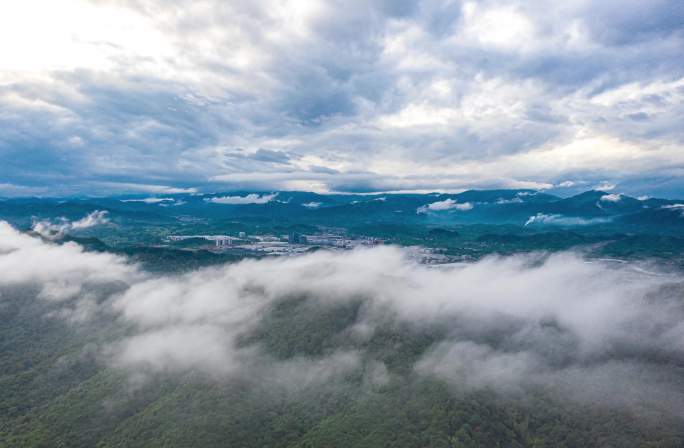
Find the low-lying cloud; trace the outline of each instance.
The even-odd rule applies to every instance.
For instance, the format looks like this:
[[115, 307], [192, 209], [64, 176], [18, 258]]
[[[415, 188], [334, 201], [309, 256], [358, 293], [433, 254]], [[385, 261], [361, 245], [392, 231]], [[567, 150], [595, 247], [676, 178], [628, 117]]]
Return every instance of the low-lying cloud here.
[[[17, 231], [4, 221], [0, 221], [0, 287], [10, 287], [26, 285], [38, 285], [38, 298], [56, 301], [94, 299], [97, 288], [115, 283], [131, 284], [139, 280], [142, 275], [135, 266], [128, 263], [126, 259], [107, 253], [97, 253], [84, 251], [82, 247], [72, 241], [61, 244], [48, 243]], [[89, 294], [83, 294], [85, 289], [89, 289]]]
[[[105, 253], [89, 253], [74, 243], [56, 244], [23, 234], [0, 222], [0, 290], [25, 285], [38, 286], [36, 300], [56, 306], [72, 325], [87, 327], [87, 321], [101, 315], [123, 335], [101, 345], [100, 350], [109, 365], [133, 374], [200, 372], [219, 380], [245, 374], [266, 382], [297, 389], [307, 384], [325, 384], [359, 370], [372, 382], [383, 382], [396, 373], [387, 367], [381, 355], [368, 349], [378, 331], [390, 321], [407, 332], [418, 331], [432, 335], [433, 341], [413, 363], [412, 375], [440, 378], [459, 390], [491, 389], [509, 395], [540, 387], [586, 403], [653, 408], [684, 417], [681, 368], [684, 363], [684, 288], [681, 276], [624, 263], [617, 266], [588, 261], [573, 253], [486, 258], [480, 262], [437, 268], [417, 264], [401, 248], [387, 247], [340, 252], [321, 252], [297, 257], [250, 260], [181, 274], [151, 275], [124, 258]], [[309, 353], [294, 344], [291, 356], [278, 355], [254, 335], [263, 330], [274, 308], [289, 300], [300, 300], [306, 310], [356, 306], [357, 312], [334, 328], [331, 337], [336, 343], [320, 353]], [[308, 325], [296, 325], [291, 321], [289, 336], [314, 330]]]
[[536, 215], [530, 216], [524, 225], [526, 226], [533, 225], [548, 225], [571, 226], [579, 226], [597, 224], [608, 222], [611, 220], [607, 218], [587, 218], [568, 216], [557, 214], [551, 214], [537, 213]]
[[473, 204], [469, 202], [462, 203], [458, 203], [454, 200], [449, 198], [445, 200], [435, 202], [422, 206], [417, 209], [417, 213], [422, 214], [420, 213], [436, 212], [441, 211], [452, 210], [467, 211], [473, 209]]
[[678, 203], [676, 204], [665, 205], [660, 208], [667, 210], [670, 210], [674, 212], [679, 212], [682, 217], [684, 217], [684, 204], [680, 204]]
[[109, 223], [108, 211], [95, 210], [79, 220], [74, 221], [70, 221], [63, 217], [56, 223], [45, 220], [39, 221], [33, 221], [32, 230], [42, 236], [51, 239], [60, 238], [72, 230], [80, 230]]
[[150, 198], [133, 199], [129, 199], [121, 200], [121, 202], [141, 202], [147, 204], [159, 204], [165, 202], [174, 202], [176, 201], [172, 198], [166, 198], [148, 197]]
[[307, 208], [314, 209], [318, 208], [323, 204], [320, 202], [310, 202], [306, 203], [303, 203], [302, 206]]
[[278, 194], [279, 193], [275, 193], [266, 195], [261, 195], [252, 193], [245, 196], [232, 196], [214, 197], [205, 199], [205, 201], [218, 204], [240, 205], [253, 204], [264, 204], [270, 202], [275, 199]]
[[600, 201], [607, 202], [618, 202], [622, 199], [622, 195], [620, 194], [606, 194], [600, 197]]

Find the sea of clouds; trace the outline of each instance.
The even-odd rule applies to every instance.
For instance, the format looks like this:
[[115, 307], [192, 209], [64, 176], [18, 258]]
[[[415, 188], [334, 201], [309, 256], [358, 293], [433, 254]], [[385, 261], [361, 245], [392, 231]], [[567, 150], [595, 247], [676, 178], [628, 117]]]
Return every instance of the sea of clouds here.
[[[331, 382], [359, 371], [369, 383], [384, 384], [394, 375], [365, 345], [388, 319], [412, 332], [439, 329], [439, 338], [414, 362], [412, 375], [432, 377], [446, 381], [458, 390], [493, 390], [503, 394], [522, 394], [536, 387], [585, 403], [655, 409], [684, 417], [684, 304], [682, 275], [663, 271], [652, 265], [590, 261], [575, 253], [539, 254], [487, 258], [479, 262], [434, 268], [416, 263], [400, 248], [391, 246], [342, 252], [323, 251], [296, 257], [250, 260], [178, 274], [152, 274], [124, 257], [104, 252], [89, 252], [73, 242], [60, 243], [19, 231], [0, 221], [0, 303], [9, 291], [24, 287], [38, 291], [31, 300], [46, 304], [47, 318], [64, 320], [64, 324], [88, 331], [90, 323], [99, 319], [117, 328], [116, 337], [99, 342], [96, 348], [103, 363], [138, 378], [151, 375], [199, 372], [218, 381], [240, 375], [295, 389]], [[244, 337], [255, 331], [275, 304], [294, 297], [302, 297], [314, 307], [333, 307], [362, 302], [353, 322], [338, 332], [347, 343], [317, 356], [301, 354], [284, 359], [272, 356], [259, 342], [244, 343]]]

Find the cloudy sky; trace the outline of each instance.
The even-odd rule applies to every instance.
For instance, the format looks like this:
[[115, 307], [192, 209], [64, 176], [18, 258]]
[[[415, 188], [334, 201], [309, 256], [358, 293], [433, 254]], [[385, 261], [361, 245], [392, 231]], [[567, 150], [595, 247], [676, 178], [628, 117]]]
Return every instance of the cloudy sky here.
[[450, 191], [468, 188], [509, 187], [539, 188], [562, 194], [604, 185], [634, 195], [684, 196], [684, 4], [680, 0], [524, 1], [364, 1], [78, 0], [21, 0], [0, 5], [0, 196], [193, 191], [294, 189], [316, 191]]

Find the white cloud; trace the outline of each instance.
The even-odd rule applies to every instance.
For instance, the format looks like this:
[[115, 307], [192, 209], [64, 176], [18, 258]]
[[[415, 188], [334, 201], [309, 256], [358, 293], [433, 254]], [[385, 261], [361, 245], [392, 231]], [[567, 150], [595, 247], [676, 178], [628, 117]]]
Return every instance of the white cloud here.
[[422, 206], [417, 209], [417, 213], [426, 213], [429, 211], [442, 211], [456, 209], [454, 210], [465, 211], [472, 210], [474, 206], [471, 202], [459, 203], [449, 198], [442, 201], [438, 201]]
[[662, 101], [680, 101], [682, 97], [681, 91], [684, 86], [684, 77], [668, 82], [660, 80], [646, 84], [636, 82], [622, 85], [601, 93], [591, 98], [591, 103], [607, 107], [611, 107], [621, 103], [631, 103], [641, 107], [644, 99], [648, 97], [658, 97]]
[[124, 258], [105, 253], [97, 253], [85, 252], [82, 247], [74, 243], [57, 244], [47, 243], [17, 231], [4, 221], [0, 221], [0, 285], [12, 285], [37, 284], [40, 288], [40, 296], [47, 299], [62, 300], [78, 296], [86, 286], [101, 285], [119, 281], [130, 282], [140, 277], [135, 267], [128, 264]]
[[204, 200], [208, 202], [220, 204], [240, 205], [251, 204], [264, 204], [270, 202], [275, 199], [278, 194], [279, 193], [275, 193], [267, 195], [260, 195], [252, 193], [245, 196], [229, 196], [219, 197], [205, 198]]
[[525, 202], [521, 199], [520, 195], [517, 195], [516, 197], [509, 199], [500, 198], [496, 200], [497, 205], [498, 204], [506, 204], [517, 203], [521, 203]]
[[109, 223], [108, 211], [95, 210], [79, 220], [74, 221], [70, 221], [63, 218], [57, 223], [53, 223], [49, 221], [33, 221], [32, 230], [44, 237], [52, 239], [61, 238], [71, 230], [80, 230]]
[[558, 214], [549, 214], [539, 213], [533, 216], [530, 216], [524, 225], [526, 226], [531, 225], [547, 225], [576, 226], [589, 225], [603, 223], [611, 221], [607, 218], [593, 218], [589, 219], [578, 217], [566, 216]]
[[164, 185], [134, 183], [118, 182], [97, 182], [96, 185], [100, 188], [104, 189], [110, 193], [115, 192], [142, 192], [154, 194], [193, 194], [199, 192], [195, 187], [187, 188], [175, 187]]
[[536, 38], [535, 24], [522, 13], [511, 6], [497, 6], [489, 8], [480, 6], [475, 2], [466, 2], [463, 6], [464, 24], [460, 38], [472, 40], [481, 44], [524, 51], [544, 41]]
[[684, 204], [672, 204], [668, 205], [665, 205], [661, 207], [661, 208], [680, 212], [682, 217], [684, 217]]
[[83, 229], [105, 224], [109, 222], [108, 213], [107, 211], [101, 211], [97, 210], [90, 213], [80, 220], [74, 221], [70, 224], [72, 229]]
[[[136, 56], [146, 57], [160, 66], [164, 66], [164, 57], [171, 55], [169, 41], [160, 32], [152, 21], [129, 9], [120, 7], [110, 2], [103, 2], [97, 5], [87, 1], [77, 0], [65, 0], [58, 5], [37, 0], [28, 0], [7, 6], [0, 18], [0, 50], [5, 56], [0, 63], [0, 68], [9, 72], [30, 72], [39, 73], [55, 70], [95, 69], [100, 70], [110, 70], [116, 68], [116, 58]], [[33, 23], [33, 28], [24, 27], [25, 23]]]
[[618, 202], [622, 199], [622, 195], [620, 194], [607, 194], [600, 197], [600, 201], [609, 202]]
[[133, 199], [129, 199], [121, 200], [121, 202], [141, 202], [149, 204], [152, 204], [166, 202], [174, 202], [174, 199], [170, 198], [161, 198], [149, 197], [151, 198]]
[[595, 190], [604, 191], [610, 191], [616, 188], [616, 185], [612, 183], [603, 181], [595, 186], [594, 187]]

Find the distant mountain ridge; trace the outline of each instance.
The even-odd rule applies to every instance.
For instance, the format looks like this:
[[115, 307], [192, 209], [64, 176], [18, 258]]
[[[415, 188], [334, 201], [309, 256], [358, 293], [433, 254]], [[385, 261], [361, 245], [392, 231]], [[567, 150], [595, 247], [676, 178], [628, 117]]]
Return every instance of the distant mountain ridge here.
[[119, 196], [99, 198], [15, 198], [0, 201], [0, 218], [28, 227], [32, 220], [65, 218], [77, 219], [94, 210], [106, 210], [113, 220], [131, 220], [139, 222], [160, 223], [182, 219], [197, 219], [220, 220], [238, 218], [285, 220], [305, 223], [342, 226], [358, 222], [386, 222], [438, 224], [507, 224], [525, 226], [558, 226], [567, 227], [597, 225], [645, 226], [651, 228], [680, 229], [684, 223], [684, 201], [652, 198], [640, 200], [623, 194], [597, 190], [591, 190], [565, 198], [530, 189], [499, 189], [495, 190], [469, 190], [458, 193], [397, 194], [324, 194], [296, 191], [236, 191], [205, 194], [173, 194], [146, 196]]

